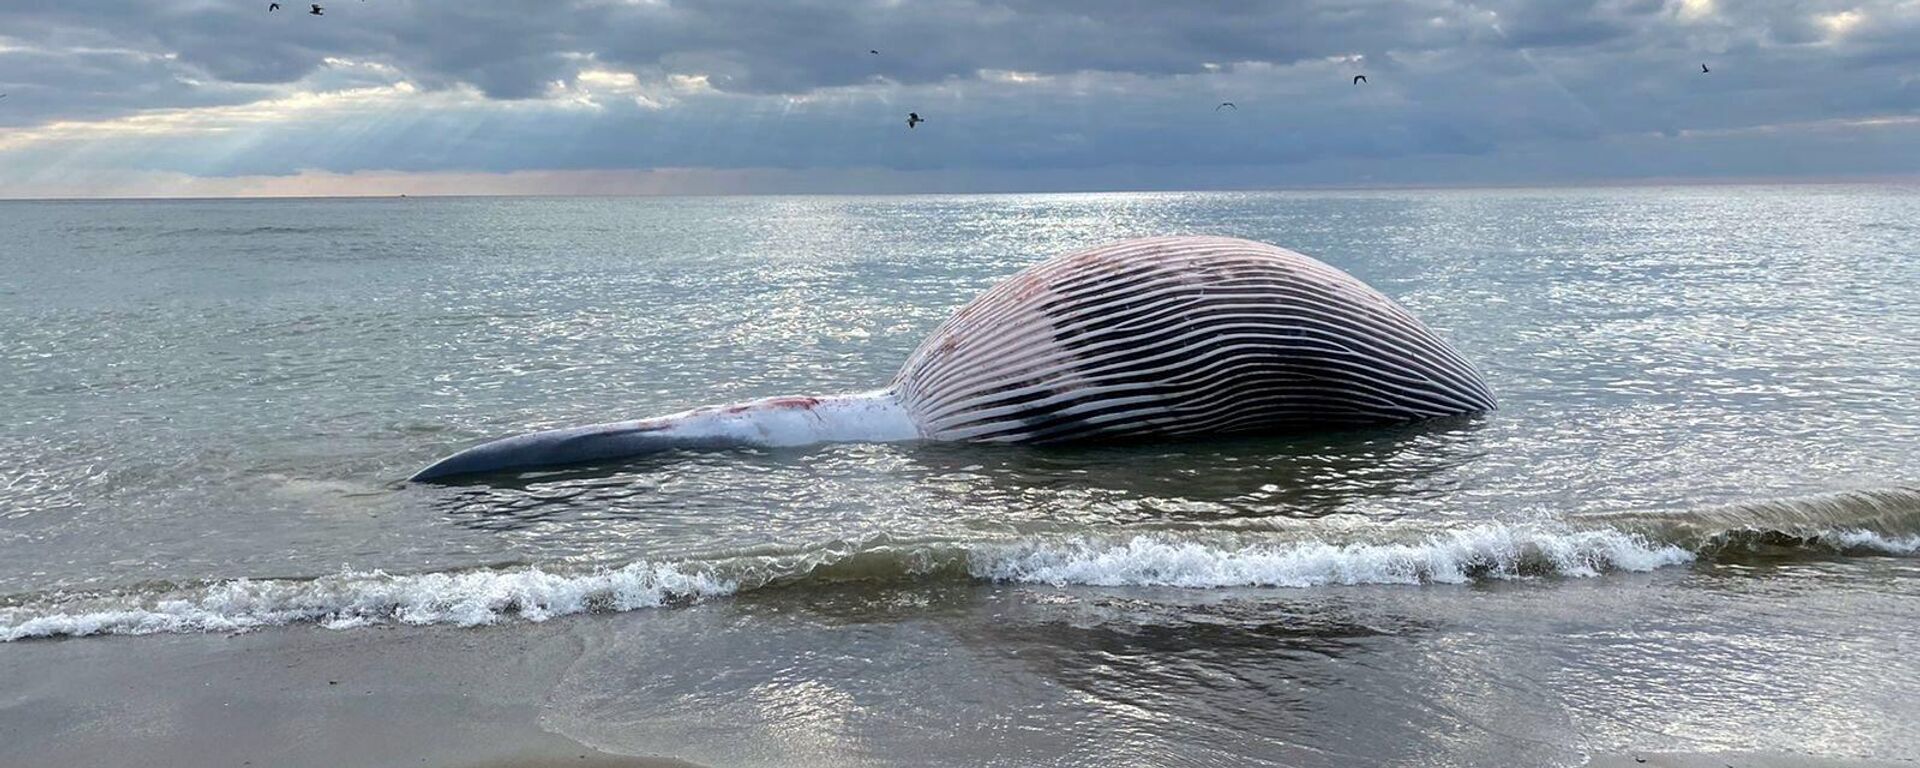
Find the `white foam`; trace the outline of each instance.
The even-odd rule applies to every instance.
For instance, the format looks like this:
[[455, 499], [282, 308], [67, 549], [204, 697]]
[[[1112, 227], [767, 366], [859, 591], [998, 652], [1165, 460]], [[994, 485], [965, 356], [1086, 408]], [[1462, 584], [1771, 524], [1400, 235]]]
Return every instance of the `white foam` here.
[[1898, 555], [1911, 555], [1920, 554], [1920, 535], [1891, 536], [1860, 529], [1849, 529], [1824, 534], [1818, 538], [1844, 550], [1866, 550]]
[[[514, 619], [535, 621], [591, 611], [624, 611], [730, 594], [774, 582], [793, 584], [817, 577], [832, 581], [851, 563], [864, 578], [912, 580], [940, 571], [928, 564], [964, 556], [971, 578], [1005, 582], [1122, 587], [1309, 587], [1327, 585], [1464, 583], [1479, 579], [1594, 576], [1608, 571], [1645, 571], [1693, 562], [1697, 553], [1678, 544], [1614, 528], [1574, 529], [1553, 523], [1484, 524], [1441, 530], [1379, 526], [1367, 531], [1374, 540], [1338, 542], [1302, 537], [1304, 531], [1198, 535], [1164, 532], [1119, 537], [1052, 536], [995, 542], [901, 542], [885, 536], [857, 543], [841, 542], [778, 556], [759, 554], [701, 563], [662, 564], [638, 562], [617, 569], [571, 574], [531, 567], [404, 575], [350, 571], [312, 580], [234, 580], [167, 595], [105, 595], [0, 609], [0, 642], [44, 637], [181, 632], [229, 632], [296, 623], [343, 629], [390, 623], [474, 626]], [[1829, 547], [1904, 555], [1920, 554], [1920, 535], [1894, 536], [1857, 529], [1837, 529], [1811, 537]]]
[[1079, 539], [1051, 545], [1028, 545], [977, 553], [971, 563], [974, 576], [1001, 581], [1102, 586], [1165, 586], [1195, 588], [1246, 586], [1303, 587], [1324, 585], [1462, 583], [1477, 578], [1516, 578], [1534, 574], [1585, 577], [1609, 570], [1640, 571], [1692, 562], [1695, 554], [1677, 546], [1655, 543], [1639, 535], [1612, 530], [1558, 531], [1545, 528], [1488, 524], [1434, 535], [1413, 543], [1332, 543], [1312, 541], [1223, 546], [1145, 535], [1118, 542]]
[[669, 601], [733, 593], [737, 585], [705, 572], [639, 562], [617, 569], [579, 575], [554, 574], [535, 567], [506, 571], [492, 570], [404, 575], [350, 571], [314, 580], [235, 580], [211, 585], [192, 597], [154, 600], [135, 607], [41, 613], [22, 608], [0, 611], [0, 642], [41, 637], [178, 632], [229, 632], [307, 621], [338, 629], [384, 623], [482, 625], [513, 617], [537, 622], [598, 607], [618, 611], [659, 606]]

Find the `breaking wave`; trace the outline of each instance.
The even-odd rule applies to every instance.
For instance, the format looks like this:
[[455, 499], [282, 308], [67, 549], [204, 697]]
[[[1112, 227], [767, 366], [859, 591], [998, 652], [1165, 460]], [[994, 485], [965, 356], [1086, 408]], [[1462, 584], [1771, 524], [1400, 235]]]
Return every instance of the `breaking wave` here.
[[1458, 584], [1486, 580], [1593, 577], [1608, 572], [1643, 571], [1698, 562], [1780, 557], [1920, 556], [1920, 491], [1897, 488], [1778, 500], [1668, 515], [1633, 513], [1548, 522], [1487, 522], [1450, 527], [1412, 524], [1303, 525], [1274, 531], [1182, 531], [914, 541], [885, 536], [808, 547], [671, 563], [640, 562], [576, 573], [561, 566], [494, 567], [442, 573], [396, 574], [348, 571], [312, 579], [245, 579], [169, 588], [45, 597], [0, 608], [0, 640], [175, 632], [230, 632], [302, 622], [337, 628], [390, 623], [468, 626], [684, 604], [769, 587], [797, 587], [847, 581], [908, 583], [940, 579], [1100, 587], [1285, 588], [1372, 584]]
[[511, 615], [533, 621], [593, 610], [623, 611], [732, 592], [733, 586], [708, 574], [636, 563], [615, 570], [568, 576], [532, 568], [401, 575], [350, 571], [315, 579], [236, 580], [219, 582], [180, 594], [153, 596], [118, 594], [84, 596], [72, 601], [79, 610], [37, 611], [30, 607], [0, 609], [0, 642], [39, 637], [178, 632], [230, 632], [309, 621], [335, 629], [389, 622], [470, 626], [494, 623]]

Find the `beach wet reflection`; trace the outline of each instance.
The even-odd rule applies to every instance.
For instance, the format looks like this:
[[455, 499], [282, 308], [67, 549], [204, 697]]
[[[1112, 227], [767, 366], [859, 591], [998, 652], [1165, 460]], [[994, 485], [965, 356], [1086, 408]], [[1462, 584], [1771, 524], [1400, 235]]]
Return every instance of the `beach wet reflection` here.
[[[1325, 746], [1296, 744], [1290, 736], [1323, 734], [1343, 721], [1335, 695], [1352, 707], [1374, 693], [1342, 685], [1344, 658], [1383, 653], [1417, 628], [1389, 615], [1351, 616], [1345, 607], [1316, 601], [1261, 605], [1223, 596], [1182, 605], [1093, 593], [1085, 595], [963, 586], [903, 591], [850, 587], [763, 599], [749, 595], [731, 607], [705, 606], [645, 623], [596, 628], [591, 649], [553, 696], [554, 723], [569, 735], [612, 750], [626, 744], [720, 765], [900, 763], [903, 754], [933, 764], [1260, 764], [1323, 752]], [[678, 712], [708, 712], [694, 724]], [[1360, 743], [1363, 726], [1346, 737]]]
[[[581, 626], [590, 647], [550, 698], [550, 725], [605, 750], [674, 755], [708, 764], [1173, 765], [1337, 766], [1359, 764], [1580, 765], [1589, 753], [1640, 749], [1777, 750], [1886, 758], [1913, 750], [1915, 735], [1887, 727], [1920, 692], [1920, 675], [1892, 638], [1920, 616], [1912, 590], [1892, 600], [1870, 592], [1733, 577], [1707, 569], [1467, 587], [1183, 591], [936, 584], [907, 589], [859, 585], [750, 593], [731, 602], [642, 617], [613, 617]], [[1823, 568], [1873, 569], [1913, 587], [1920, 575], [1891, 562], [1822, 564]], [[1858, 615], [1864, 601], [1880, 608], [1847, 638], [1831, 628], [1830, 611]]]
[[[1037, 590], [966, 586], [900, 591], [855, 586], [800, 595], [746, 596], [730, 607], [699, 607], [644, 623], [596, 628], [591, 649], [553, 696], [554, 720], [569, 735], [608, 749], [640, 746], [711, 764], [742, 765], [899, 763], [903, 754], [930, 764], [1167, 765], [1190, 764], [1280, 765], [1392, 759], [1408, 749], [1406, 739], [1383, 738], [1383, 725], [1431, 720], [1431, 714], [1397, 693], [1400, 677], [1389, 662], [1415, 654], [1430, 628], [1410, 617], [1323, 595], [1273, 600], [1270, 594], [1228, 591], [1200, 594]], [[830, 723], [830, 727], [795, 731], [796, 722]], [[711, 713], [692, 724], [680, 712]]]

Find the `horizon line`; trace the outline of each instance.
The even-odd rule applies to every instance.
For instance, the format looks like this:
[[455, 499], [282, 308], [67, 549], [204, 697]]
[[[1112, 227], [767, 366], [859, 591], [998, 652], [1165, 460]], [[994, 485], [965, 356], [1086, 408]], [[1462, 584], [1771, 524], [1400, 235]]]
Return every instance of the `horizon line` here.
[[1302, 184], [1285, 186], [1161, 187], [1064, 187], [1049, 189], [996, 189], [932, 191], [704, 191], [670, 192], [627, 191], [615, 192], [556, 192], [548, 191], [459, 193], [370, 191], [365, 193], [321, 194], [259, 194], [207, 195], [203, 194], [11, 196], [0, 190], [0, 202], [98, 202], [252, 200], [377, 200], [384, 199], [645, 198], [800, 197], [892, 197], [1226, 193], [1515, 190], [1542, 189], [1779, 186], [1920, 185], [1920, 173], [1823, 176], [1734, 176], [1606, 178], [1520, 182], [1367, 182], [1348, 184]]

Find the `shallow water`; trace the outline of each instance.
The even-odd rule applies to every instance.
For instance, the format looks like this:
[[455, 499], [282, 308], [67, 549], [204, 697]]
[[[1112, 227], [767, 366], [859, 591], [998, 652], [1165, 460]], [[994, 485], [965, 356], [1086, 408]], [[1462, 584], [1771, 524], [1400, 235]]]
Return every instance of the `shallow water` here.
[[[1394, 759], [1468, 751], [1366, 749], [1366, 716], [1415, 726], [1427, 746], [1506, 717], [1558, 718], [1538, 754], [1508, 744], [1505, 757], [1553, 756], [1567, 741], [1674, 727], [1664, 748], [1733, 748], [1727, 729], [1778, 728], [1859, 757], [1920, 752], [1913, 719], [1887, 703], [1920, 694], [1910, 650], [1920, 490], [1920, 188], [1894, 186], [831, 198], [366, 200], [0, 203], [0, 575], [0, 639], [317, 623], [348, 632], [391, 622], [474, 624], [623, 609], [642, 637], [705, 637], [658, 663], [731, 672], [685, 706], [754, 690], [844, 702], [900, 701], [915, 685], [973, 693], [925, 712], [932, 741], [1015, 721], [1072, 739], [1074, 718], [1114, 718], [1098, 756], [1152, 761]], [[943, 316], [999, 278], [1048, 255], [1134, 235], [1220, 233], [1282, 244], [1344, 268], [1407, 306], [1480, 365], [1502, 406], [1489, 416], [1331, 435], [1046, 449], [910, 444], [679, 454], [614, 466], [424, 487], [399, 482], [428, 461], [492, 436], [771, 395], [878, 387]], [[613, 721], [728, 764], [875, 759], [926, 748], [884, 717], [809, 748], [729, 734], [716, 743], [640, 727], [661, 714], [645, 709], [580, 713], [586, 731]], [[1714, 721], [1710, 702], [1774, 696]], [[902, 669], [797, 661], [832, 652]], [[634, 653], [625, 686], [660, 668]], [[770, 752], [708, 755], [731, 740]], [[1633, 699], [1647, 714], [1597, 714]], [[820, 611], [860, 632], [819, 629]]]

